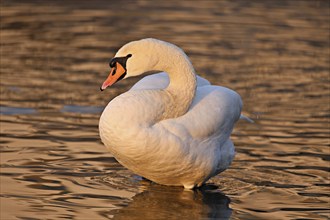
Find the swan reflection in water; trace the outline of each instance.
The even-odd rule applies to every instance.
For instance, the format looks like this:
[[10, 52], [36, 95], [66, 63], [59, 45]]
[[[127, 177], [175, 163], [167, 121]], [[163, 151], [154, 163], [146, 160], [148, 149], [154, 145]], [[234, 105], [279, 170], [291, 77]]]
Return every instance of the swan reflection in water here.
[[218, 190], [217, 186], [211, 185], [205, 185], [198, 189], [192, 190], [185, 190], [180, 187], [168, 187], [152, 183], [146, 188], [146, 190], [133, 197], [133, 201], [125, 207], [121, 209], [115, 210], [111, 213], [114, 217], [113, 219], [121, 220], [128, 219], [229, 219], [233, 210], [229, 208], [230, 199]]

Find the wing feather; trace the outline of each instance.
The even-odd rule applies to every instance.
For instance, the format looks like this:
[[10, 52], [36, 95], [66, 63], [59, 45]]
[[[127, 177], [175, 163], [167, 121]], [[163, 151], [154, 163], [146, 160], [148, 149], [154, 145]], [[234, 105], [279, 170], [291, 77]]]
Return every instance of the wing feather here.
[[224, 87], [216, 86], [205, 86], [197, 88], [196, 95], [192, 104], [188, 112], [184, 115], [178, 118], [165, 120], [160, 123], [169, 130], [170, 130], [180, 137], [187, 136], [187, 133], [190, 134], [191, 138], [200, 140], [211, 139], [216, 139], [219, 141], [224, 142], [228, 139], [236, 121], [240, 118], [242, 103], [240, 96], [234, 91]]
[[[163, 72], [155, 74], [154, 74], [147, 76], [143, 78], [134, 85], [131, 89], [132, 90], [154, 89], [164, 89], [168, 86], [169, 82], [169, 78], [167, 73]], [[210, 85], [209, 81], [199, 76], [197, 76], [197, 86], [199, 87], [203, 86]]]

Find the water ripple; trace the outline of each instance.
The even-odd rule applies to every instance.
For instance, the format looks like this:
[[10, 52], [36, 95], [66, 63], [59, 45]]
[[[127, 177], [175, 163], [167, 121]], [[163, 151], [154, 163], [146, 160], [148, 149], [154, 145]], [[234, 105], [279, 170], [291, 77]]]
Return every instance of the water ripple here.
[[[314, 1], [178, 1], [174, 4], [170, 1], [132, 1], [128, 4], [113, 4], [105, 0], [86, 1], [60, 1], [13, 0], [1, 2], [1, 78], [0, 82], [1, 158], [1, 218], [10, 219], [183, 219], [329, 219], [329, 143], [329, 44], [329, 2], [320, 0]], [[185, 191], [181, 188], [160, 186], [135, 175], [120, 165], [100, 142], [98, 132], [98, 119], [104, 107], [111, 99], [132, 87], [135, 79], [126, 80], [103, 93], [99, 92], [99, 86], [108, 74], [108, 62], [119, 46], [126, 42], [147, 37], [154, 37], [175, 43], [186, 51], [198, 73], [214, 84], [230, 87], [239, 93], [244, 101], [244, 113], [252, 117], [255, 123], [239, 122], [232, 136], [238, 154], [229, 170], [211, 179], [204, 188], [193, 191]]]

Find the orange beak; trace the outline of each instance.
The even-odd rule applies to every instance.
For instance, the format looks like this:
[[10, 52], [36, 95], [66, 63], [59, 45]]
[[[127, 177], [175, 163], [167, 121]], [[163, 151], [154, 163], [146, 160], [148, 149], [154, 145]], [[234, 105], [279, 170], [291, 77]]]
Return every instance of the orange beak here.
[[117, 62], [115, 67], [111, 68], [108, 78], [106, 79], [100, 88], [101, 92], [102, 91], [107, 88], [107, 87], [112, 85], [118, 81], [125, 77], [126, 73], [126, 71], [124, 67], [120, 64]]

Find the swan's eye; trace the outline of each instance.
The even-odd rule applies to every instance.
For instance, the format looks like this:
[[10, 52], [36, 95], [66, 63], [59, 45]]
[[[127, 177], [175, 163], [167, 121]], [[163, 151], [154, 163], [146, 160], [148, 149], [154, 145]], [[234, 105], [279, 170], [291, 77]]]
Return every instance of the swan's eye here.
[[111, 68], [115, 67], [116, 61], [115, 60], [111, 60], [111, 62], [109, 64], [110, 68]]
[[118, 63], [125, 68], [126, 68], [126, 63], [128, 58], [132, 57], [132, 54], [128, 54], [127, 56], [123, 57], [115, 57], [111, 60], [109, 64], [110, 68], [112, 68], [116, 67], [116, 63]]

